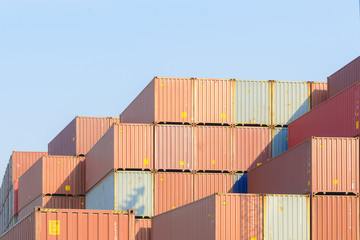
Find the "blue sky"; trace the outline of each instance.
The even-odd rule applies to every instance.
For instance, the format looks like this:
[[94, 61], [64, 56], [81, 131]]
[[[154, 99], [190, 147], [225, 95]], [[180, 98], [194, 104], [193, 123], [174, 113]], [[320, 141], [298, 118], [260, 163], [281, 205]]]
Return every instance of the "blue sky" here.
[[76, 116], [118, 116], [122, 111], [154, 76], [232, 78], [262, 80], [270, 79], [296, 81], [325, 81], [328, 76], [360, 54], [360, 21], [358, 0], [343, 1], [333, 0], [313, 0], [291, 1], [287, 0], [229, 1], [159, 1], [112, 1], [108, 0], [90, 1], [20, 1], [0, 0], [0, 130], [0, 177], [4, 172], [7, 162], [12, 151], [46, 151], [48, 143]]

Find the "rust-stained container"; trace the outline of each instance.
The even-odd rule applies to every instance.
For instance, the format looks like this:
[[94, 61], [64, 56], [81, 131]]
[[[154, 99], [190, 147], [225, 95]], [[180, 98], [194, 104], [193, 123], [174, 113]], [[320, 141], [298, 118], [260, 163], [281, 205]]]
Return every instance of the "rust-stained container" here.
[[114, 124], [94, 146], [88, 153], [86, 157], [86, 192], [90, 191], [89, 190], [112, 170], [138, 169], [147, 170], [153, 170], [154, 147], [153, 144], [153, 126], [148, 124]]
[[339, 193], [346, 194], [350, 193], [359, 194], [359, 138], [320, 138], [312, 137], [312, 138], [285, 152], [256, 168], [248, 172], [248, 192], [253, 193], [288, 194], [319, 194]]
[[85, 209], [85, 197], [79, 197], [59, 196], [47, 196], [41, 195], [19, 211], [19, 220], [21, 220], [26, 217], [26, 216], [32, 212], [33, 212], [35, 207], [40, 207], [54, 209], [60, 209], [58, 208], [65, 209]]
[[103, 117], [83, 117], [77, 116], [48, 144], [48, 151], [49, 155], [60, 155], [71, 156], [86, 155], [88, 152], [103, 135], [110, 127], [114, 123], [118, 123], [120, 122], [119, 118]]
[[85, 239], [102, 240], [106, 239], [123, 240], [135, 240], [135, 223], [134, 210], [129, 210], [124, 213], [117, 211], [91, 210], [79, 210], [57, 209], [45, 209], [38, 207], [33, 213], [29, 215], [0, 237], [0, 240], [12, 240], [16, 239], [37, 240], [50, 240], [54, 239], [63, 240], [81, 240]]
[[233, 130], [234, 151], [234, 155], [232, 163], [232, 171], [238, 172], [239, 171], [247, 171], [265, 162], [271, 158], [271, 129], [264, 127], [235, 127]]
[[289, 124], [288, 130], [289, 132], [289, 148], [290, 148], [306, 140], [312, 136], [325, 137], [354, 137], [360, 135], [360, 123], [359, 125], [360, 117], [360, 84], [355, 84], [332, 98], [326, 101], [306, 114]]
[[151, 219], [135, 219], [135, 239], [138, 240], [151, 240]]
[[85, 195], [85, 186], [84, 182], [85, 178], [84, 157], [62, 156], [51, 156], [47, 155], [42, 157], [19, 178], [19, 191], [18, 195], [19, 199], [19, 209], [21, 209], [41, 195], [51, 194], [58, 194], [78, 196], [79, 195]]
[[159, 172], [154, 174], [155, 175], [154, 196], [154, 209], [155, 215], [159, 214], [178, 207], [191, 202], [194, 198], [194, 192], [193, 187], [194, 185], [193, 174], [189, 173], [173, 172]]
[[155, 148], [155, 170], [193, 170], [193, 127], [186, 125], [155, 125], [155, 143], [154, 141]]
[[316, 196], [311, 198], [311, 240], [337, 240], [341, 239], [352, 240], [360, 240], [360, 232], [359, 228], [360, 224], [359, 215], [359, 203], [360, 205], [359, 197], [339, 196]]
[[310, 97], [311, 101], [311, 109], [315, 108], [317, 106], [323, 102], [327, 100], [328, 91], [327, 88], [327, 83], [325, 82], [312, 82], [310, 83], [311, 93]]
[[193, 79], [187, 78], [177, 78], [155, 77], [133, 101], [120, 115], [120, 121], [123, 123], [194, 123], [193, 114]]
[[193, 165], [195, 170], [200, 171], [226, 171], [231, 172], [231, 159], [232, 155], [231, 148], [231, 136], [232, 128], [224, 126], [195, 126], [194, 129], [194, 154]]
[[336, 95], [352, 85], [360, 81], [360, 56], [355, 59], [333, 74], [327, 78], [328, 86], [328, 98], [330, 98]]
[[225, 173], [197, 173], [195, 174], [194, 175], [194, 200], [197, 200], [206, 197], [215, 193], [232, 193], [233, 191], [233, 177], [231, 174]]
[[236, 240], [240, 239], [253, 240], [263, 240], [263, 201], [261, 196], [253, 194], [215, 194], [202, 199], [180, 207], [152, 218], [152, 239], [161, 240], [181, 240], [185, 239], [190, 240], [206, 239], [221, 240]]
[[206, 79], [196, 78], [194, 81], [194, 120], [196, 124], [203, 123], [216, 123], [227, 124], [229, 125], [233, 123], [234, 113], [234, 106], [235, 84], [235, 80], [225, 79]]

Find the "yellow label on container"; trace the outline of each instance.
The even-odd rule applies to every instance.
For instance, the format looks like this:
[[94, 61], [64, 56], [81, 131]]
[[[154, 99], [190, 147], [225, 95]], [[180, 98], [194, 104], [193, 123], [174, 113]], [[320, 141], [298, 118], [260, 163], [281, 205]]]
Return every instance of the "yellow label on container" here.
[[60, 220], [49, 220], [49, 235], [60, 235]]
[[175, 207], [172, 207], [172, 209], [175, 209]]
[[185, 165], [185, 161], [181, 161], [180, 160], [179, 165]]
[[120, 133], [123, 133], [123, 130], [121, 128]]
[[143, 162], [145, 164], [143, 165], [148, 165], [148, 159], [145, 158]]
[[288, 138], [286, 138], [286, 141], [288, 141]]
[[131, 184], [131, 181], [129, 181], [129, 184]]
[[249, 93], [249, 89], [247, 89], [247, 93]]
[[181, 114], [181, 118], [187, 118], [187, 113], [186, 112], [182, 112]]
[[280, 211], [283, 211], [283, 207], [280, 207]]
[[262, 163], [257, 163], [257, 167], [258, 166], [262, 165]]
[[334, 184], [338, 184], [338, 180], [336, 178], [334, 181]]
[[81, 202], [81, 205], [84, 205], [84, 202]]
[[356, 129], [360, 128], [359, 127], [359, 121], [356, 121]]
[[310, 170], [308, 170], [308, 173], [310, 173]]
[[160, 83], [160, 86], [163, 87], [165, 85], [162, 83]]
[[320, 143], [319, 148], [322, 148], [322, 145]]
[[212, 164], [215, 164], [215, 160], [212, 160]]
[[310, 186], [310, 181], [308, 181], [308, 186]]
[[251, 237], [251, 240], [256, 240], [256, 237]]
[[72, 140], [75, 141], [75, 137], [74, 136]]
[[286, 94], [288, 94], [288, 91], [286, 89]]
[[200, 84], [200, 88], [203, 88], [203, 86], [204, 85]]
[[211, 217], [211, 214], [209, 212], [208, 217]]
[[225, 206], [227, 204], [226, 201], [223, 201], [223, 205]]
[[66, 191], [70, 191], [70, 185], [66, 185], [65, 188]]
[[221, 117], [220, 115], [221, 119], [226, 119], [226, 113], [221, 113]]
[[163, 181], [163, 178], [160, 178], [160, 181]]
[[58, 164], [61, 164], [60, 160], [59, 162], [58, 160]]

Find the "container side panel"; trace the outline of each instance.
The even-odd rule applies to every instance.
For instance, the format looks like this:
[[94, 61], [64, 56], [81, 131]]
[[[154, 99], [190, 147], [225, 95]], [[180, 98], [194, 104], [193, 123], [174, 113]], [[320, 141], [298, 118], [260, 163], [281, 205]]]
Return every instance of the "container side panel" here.
[[327, 86], [328, 86], [326, 82], [312, 82], [311, 85], [311, 97], [310, 95], [311, 101], [311, 109], [315, 108], [317, 106], [323, 102], [327, 100], [328, 90], [327, 91]]
[[233, 177], [231, 174], [215, 173], [199, 173], [194, 175], [194, 200], [197, 200], [208, 196], [215, 193], [232, 193], [233, 191]]
[[151, 219], [136, 219], [135, 222], [135, 240], [151, 240]]
[[18, 181], [19, 177], [26, 171], [42, 156], [47, 155], [47, 152], [13, 152], [12, 157], [11, 167], [12, 171], [11, 170], [12, 176], [12, 180], [11, 184], [13, 184]]
[[272, 137], [273, 135], [271, 146], [272, 144], [272, 157], [275, 157], [280, 154], [288, 150], [288, 128], [284, 127], [285, 128], [276, 128], [272, 130]]
[[38, 240], [35, 238], [36, 226], [35, 219], [35, 215], [33, 214], [27, 217], [22, 221], [17, 224], [12, 228], [4, 234], [0, 236], [0, 240], [15, 240], [19, 239], [30, 240]]
[[235, 173], [233, 177], [233, 192], [236, 193], [246, 193], [248, 192], [247, 181], [247, 173]]
[[115, 195], [114, 176], [115, 172], [110, 172], [86, 194], [86, 209], [95, 209], [114, 210], [115, 204]]
[[76, 121], [77, 119], [75, 118], [48, 144], [48, 151], [49, 155], [62, 155], [75, 156], [76, 154]]

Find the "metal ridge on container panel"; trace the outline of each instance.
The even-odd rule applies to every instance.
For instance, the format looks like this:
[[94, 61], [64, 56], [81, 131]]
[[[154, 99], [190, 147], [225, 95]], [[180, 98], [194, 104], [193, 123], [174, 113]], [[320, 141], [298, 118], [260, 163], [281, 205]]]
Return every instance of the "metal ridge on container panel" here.
[[287, 194], [328, 194], [332, 193], [343, 194], [359, 194], [359, 138], [341, 138], [331, 137], [323, 138], [313, 137], [308, 140], [286, 151], [267, 162], [253, 169], [248, 172], [248, 191], [252, 193]]
[[151, 219], [135, 219], [135, 240], [151, 240]]
[[315, 108], [317, 106], [323, 102], [327, 100], [328, 90], [328, 86], [326, 82], [310, 82], [311, 92], [310, 98], [311, 100], [311, 109]]

